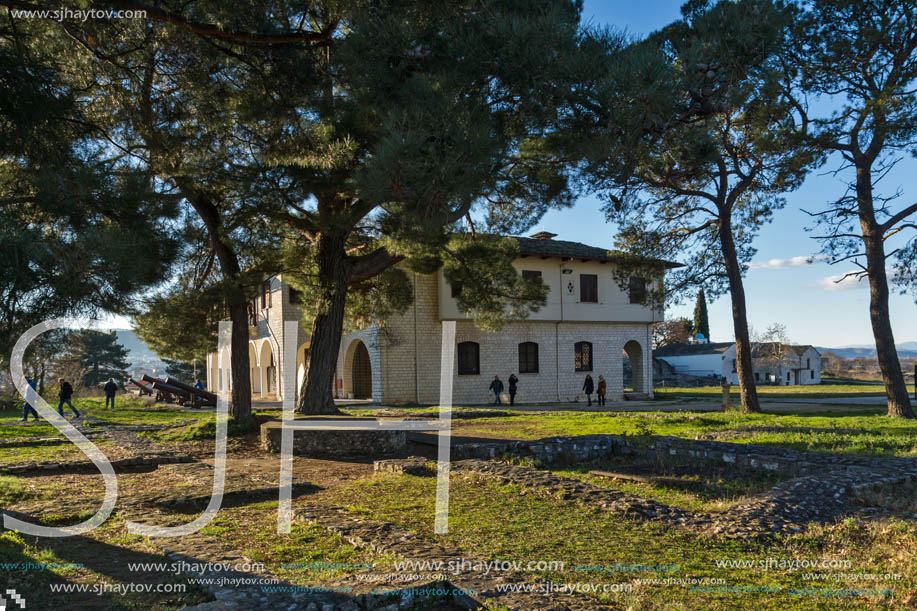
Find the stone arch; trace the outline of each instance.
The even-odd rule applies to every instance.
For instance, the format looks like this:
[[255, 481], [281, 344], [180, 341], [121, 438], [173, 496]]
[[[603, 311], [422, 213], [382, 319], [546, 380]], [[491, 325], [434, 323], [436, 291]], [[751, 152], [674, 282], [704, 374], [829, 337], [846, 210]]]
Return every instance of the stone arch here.
[[230, 349], [226, 348], [218, 354], [217, 361], [217, 392], [231, 390], [231, 370]]
[[255, 342], [249, 341], [248, 346], [250, 371], [251, 389], [252, 395], [260, 395], [261, 391], [261, 373], [259, 363], [260, 354]]
[[623, 383], [625, 391], [642, 392], [646, 392], [646, 374], [644, 366], [644, 352], [643, 347], [639, 341], [631, 340], [624, 344], [623, 351], [623, 356], [626, 361], [624, 368]]
[[310, 342], [305, 342], [297, 349], [296, 362], [296, 388], [295, 386], [296, 397], [298, 397], [307, 374], [307, 367]]
[[266, 398], [270, 395], [279, 395], [277, 388], [277, 362], [271, 342], [266, 338], [260, 345], [258, 357], [258, 366], [260, 373], [260, 394], [261, 398]]
[[356, 399], [371, 399], [373, 387], [372, 378], [372, 369], [369, 352], [365, 343], [361, 339], [356, 339], [349, 344], [345, 355], [343, 373], [343, 388], [344, 396], [351, 396]]

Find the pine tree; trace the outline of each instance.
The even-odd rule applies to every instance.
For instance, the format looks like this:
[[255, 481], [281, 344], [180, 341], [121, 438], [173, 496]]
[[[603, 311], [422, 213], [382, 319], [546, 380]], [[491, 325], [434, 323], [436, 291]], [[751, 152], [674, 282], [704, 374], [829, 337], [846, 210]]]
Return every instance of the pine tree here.
[[129, 352], [124, 346], [118, 343], [116, 333], [112, 331], [108, 333], [91, 330], [83, 330], [71, 333], [68, 339], [68, 358], [79, 364], [81, 384], [87, 388], [95, 388], [101, 386], [111, 377], [120, 382], [126, 380], [129, 376], [126, 371], [130, 367], [130, 363], [127, 359]]
[[[666, 289], [672, 301], [700, 285], [713, 295], [730, 293], [737, 350], [737, 366], [743, 410], [760, 412], [753, 372], [743, 277], [745, 265], [756, 252], [752, 244], [758, 230], [786, 203], [782, 195], [798, 187], [819, 155], [805, 144], [805, 125], [793, 120], [794, 104], [781, 91], [782, 70], [779, 60], [793, 15], [784, 5], [762, 0], [710, 2], [700, 0], [683, 5], [683, 18], [634, 45], [632, 53], [656, 58], [638, 78], [630, 106], [611, 106], [609, 113], [639, 113], [642, 106], [652, 109], [645, 116], [644, 137], [635, 139], [633, 145], [612, 157], [597, 149], [586, 169], [607, 198], [607, 215], [621, 226], [615, 245], [627, 252], [680, 262], [685, 265], [666, 274]], [[666, 103], [648, 104], [651, 91], [667, 90]], [[596, 129], [601, 133], [609, 116], [597, 113]]]
[[694, 336], [696, 337], [702, 334], [704, 338], [710, 341], [709, 323], [707, 307], [704, 289], [702, 287], [697, 294], [696, 303], [694, 311], [694, 324], [693, 322]]
[[93, 315], [103, 311], [126, 313], [137, 294], [161, 283], [177, 253], [177, 242], [166, 224], [178, 212], [174, 201], [158, 198], [151, 190], [152, 177], [120, 151], [102, 143], [66, 77], [60, 48], [50, 43], [59, 26], [50, 21], [15, 17], [13, 10], [1, 10], [0, 19], [0, 253], [0, 365], [6, 367], [12, 347], [23, 331], [52, 317]]
[[[850, 176], [844, 193], [820, 211], [813, 212], [815, 236], [832, 263], [851, 261], [857, 269], [843, 276], [869, 279], [869, 315], [890, 417], [915, 418], [895, 344], [889, 309], [889, 281], [917, 295], [917, 205], [911, 197], [899, 203], [900, 192], [882, 192], [877, 186], [894, 166], [913, 153], [917, 140], [917, 27], [914, 2], [891, 0], [856, 2], [848, 0], [817, 0], [805, 3], [795, 20], [793, 44], [783, 58], [789, 84], [805, 120], [813, 124], [813, 143], [828, 155], [826, 159], [839, 162], [834, 176]], [[818, 99], [820, 104], [809, 106], [807, 99]]]
[[[468, 269], [485, 270], [468, 292], [482, 325], [500, 325], [503, 311], [522, 314], [541, 305], [544, 293], [512, 272], [512, 244], [478, 233], [474, 240], [454, 236], [456, 222], [480, 210], [489, 231], [516, 234], [529, 228], [549, 208], [571, 205], [575, 194], [565, 165], [555, 160], [544, 136], [552, 131], [563, 96], [571, 89], [565, 78], [576, 61], [580, 4], [572, 0], [431, 2], [412, 0], [407, 2], [335, 3], [321, 8], [287, 0], [268, 7], [253, 4], [228, 12], [220, 1], [195, 2], [194, 12], [179, 8], [151, 12], [151, 21], [68, 23], [58, 42], [71, 56], [72, 75], [97, 120], [110, 122], [99, 131], [146, 162], [166, 194], [179, 198], [207, 238], [189, 247], [212, 253], [218, 263], [212, 267], [232, 323], [233, 415], [243, 417], [250, 398], [246, 304], [265, 276], [282, 270], [313, 294], [305, 322], [312, 326], [309, 371], [299, 410], [312, 413], [336, 412], [330, 388], [348, 301], [403, 306], [407, 281], [398, 265], [426, 273], [442, 267], [452, 277]], [[272, 257], [280, 251], [290, 254], [283, 261]]]

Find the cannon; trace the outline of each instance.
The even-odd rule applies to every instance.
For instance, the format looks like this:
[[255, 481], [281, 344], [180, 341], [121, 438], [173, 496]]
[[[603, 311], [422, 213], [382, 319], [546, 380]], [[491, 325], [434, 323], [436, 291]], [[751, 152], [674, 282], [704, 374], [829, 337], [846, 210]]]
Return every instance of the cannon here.
[[144, 374], [141, 378], [150, 384], [157, 392], [157, 399], [168, 403], [179, 402], [182, 406], [193, 407], [216, 406], [216, 396], [212, 393], [191, 387], [173, 377], [163, 380]]
[[196, 388], [168, 375], [164, 380], [168, 384], [180, 388], [190, 393], [195, 396], [196, 400], [195, 402], [204, 405], [216, 405], [217, 396], [215, 394], [208, 391]]
[[153, 393], [150, 387], [132, 378], [129, 379], [131, 383], [138, 387], [139, 391], [139, 395], [142, 396], [146, 394], [152, 395]]

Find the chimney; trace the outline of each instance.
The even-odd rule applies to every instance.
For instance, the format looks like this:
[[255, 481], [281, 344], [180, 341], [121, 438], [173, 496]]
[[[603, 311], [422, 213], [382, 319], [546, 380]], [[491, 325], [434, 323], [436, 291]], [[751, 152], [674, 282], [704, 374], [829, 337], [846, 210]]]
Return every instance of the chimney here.
[[542, 231], [529, 236], [534, 239], [547, 240], [554, 239], [558, 234], [553, 233], [545, 231]]

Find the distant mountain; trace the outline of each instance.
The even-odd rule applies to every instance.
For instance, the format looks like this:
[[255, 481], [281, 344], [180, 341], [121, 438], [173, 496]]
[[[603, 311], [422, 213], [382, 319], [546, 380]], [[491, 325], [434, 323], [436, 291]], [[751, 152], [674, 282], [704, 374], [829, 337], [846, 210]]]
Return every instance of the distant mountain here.
[[159, 372], [164, 371], [165, 365], [162, 361], [132, 330], [118, 329], [114, 329], [119, 343], [125, 347], [129, 352], [128, 359], [131, 363], [132, 368], [141, 368], [154, 374]]
[[[868, 358], [875, 358], [877, 353], [875, 346], [861, 345], [846, 346], [830, 348], [828, 347], [816, 346], [816, 349], [822, 354], [829, 351], [841, 358], [849, 359], [861, 357]], [[917, 342], [903, 342], [896, 345], [899, 358], [917, 358]]]
[[115, 330], [119, 343], [129, 350], [132, 358], [159, 358], [132, 330], [116, 329]]

